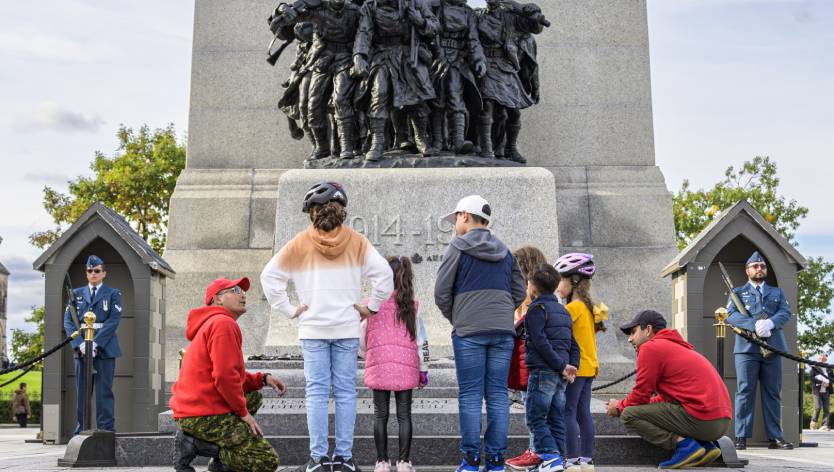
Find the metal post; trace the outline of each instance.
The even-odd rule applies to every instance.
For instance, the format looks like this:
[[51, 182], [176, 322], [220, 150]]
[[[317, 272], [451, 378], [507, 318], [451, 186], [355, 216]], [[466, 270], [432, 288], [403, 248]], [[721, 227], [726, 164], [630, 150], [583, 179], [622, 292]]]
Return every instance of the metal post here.
[[728, 311], [723, 306], [715, 310], [715, 318], [717, 322], [713, 325], [716, 327], [717, 350], [716, 357], [716, 367], [721, 378], [724, 379], [724, 346], [726, 335], [726, 325], [725, 321], [728, 316]]
[[91, 430], [92, 420], [92, 400], [93, 378], [93, 348], [94, 330], [93, 326], [97, 315], [89, 311], [84, 316], [85, 325], [84, 332], [85, 347], [84, 362], [85, 390], [83, 430], [87, 431]]
[[[799, 436], [799, 447], [817, 447], [819, 443], [813, 442], [804, 442], [803, 439], [804, 413], [804, 375], [805, 363], [798, 363], [798, 382], [799, 387], [798, 402]], [[801, 358], [805, 359], [805, 353], [800, 350], [799, 354]]]

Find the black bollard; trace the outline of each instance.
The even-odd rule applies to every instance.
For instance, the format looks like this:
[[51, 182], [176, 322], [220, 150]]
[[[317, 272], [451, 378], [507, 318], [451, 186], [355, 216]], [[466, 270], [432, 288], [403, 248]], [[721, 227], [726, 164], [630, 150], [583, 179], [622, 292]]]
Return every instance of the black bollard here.
[[[799, 447], [818, 447], [818, 443], [814, 442], [805, 442], [802, 440], [803, 436], [804, 416], [804, 372], [805, 364], [801, 363], [798, 363], [798, 379], [799, 391], [798, 408], [799, 430]], [[805, 354], [801, 351], [799, 356], [804, 358]]]
[[726, 325], [725, 321], [728, 315], [728, 312], [724, 306], [715, 310], [715, 317], [717, 322], [715, 323], [717, 344], [716, 361], [716, 368], [723, 381], [724, 378], [724, 344], [726, 336]]
[[84, 316], [84, 320], [86, 324], [85, 332], [84, 375], [85, 394], [84, 407], [83, 430], [88, 431], [92, 429], [92, 400], [93, 378], [93, 344], [94, 332], [93, 325], [95, 321], [95, 314], [91, 312], [87, 312]]

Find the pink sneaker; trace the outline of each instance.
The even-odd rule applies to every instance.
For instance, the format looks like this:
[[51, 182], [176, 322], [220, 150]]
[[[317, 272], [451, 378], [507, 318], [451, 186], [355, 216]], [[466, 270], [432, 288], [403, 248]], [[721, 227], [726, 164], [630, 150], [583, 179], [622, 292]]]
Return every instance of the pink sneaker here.
[[387, 461], [379, 461], [375, 463], [374, 472], [390, 472], [390, 463]]
[[395, 472], [415, 472], [415, 468], [412, 465], [410, 461], [398, 461], [397, 464], [397, 471]]

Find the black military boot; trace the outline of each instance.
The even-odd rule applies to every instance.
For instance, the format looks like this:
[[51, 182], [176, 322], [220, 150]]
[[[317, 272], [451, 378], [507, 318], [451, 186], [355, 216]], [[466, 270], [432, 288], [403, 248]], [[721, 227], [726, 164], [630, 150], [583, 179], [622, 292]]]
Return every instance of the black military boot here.
[[355, 157], [354, 146], [354, 125], [353, 118], [349, 118], [347, 119], [342, 119], [338, 120], [338, 128], [340, 145], [341, 151], [339, 157], [342, 159], [352, 159]]
[[506, 139], [505, 158], [519, 163], [526, 164], [527, 162], [526, 158], [520, 153], [517, 142], [521, 128], [521, 123], [517, 124], [509, 124], [506, 128]]
[[483, 158], [490, 159], [494, 159], [495, 155], [493, 151], [492, 137], [491, 133], [492, 123], [488, 122], [484, 123], [482, 120], [478, 127], [479, 128], [480, 154]]
[[330, 156], [330, 148], [329, 143], [328, 130], [326, 126], [318, 126], [314, 127], [311, 127], [315, 142], [315, 146], [309, 158], [310, 159], [322, 159]]
[[174, 467], [177, 472], [195, 472], [195, 470], [190, 464], [198, 455], [197, 449], [194, 443], [195, 438], [182, 432], [181, 430], [177, 430], [175, 434], [174, 455]]
[[219, 458], [212, 458], [209, 463], [207, 468], [208, 472], [234, 472], [222, 463]]
[[376, 162], [381, 160], [384, 151], [385, 135], [386, 119], [382, 118], [372, 118], [370, 127], [372, 135], [370, 148], [365, 155], [365, 160], [371, 162]]
[[431, 145], [428, 138], [428, 116], [424, 115], [415, 115], [411, 117], [411, 121], [414, 133], [414, 137], [418, 152], [424, 157], [436, 156], [437, 152]]
[[393, 148], [407, 152], [414, 152], [415, 148], [414, 143], [411, 142], [409, 138], [408, 115], [406, 111], [402, 110], [398, 111], [392, 111], [391, 114], [392, 125], [394, 133], [394, 139]]
[[465, 132], [465, 116], [463, 112], [456, 112], [452, 114], [451, 125], [451, 131], [453, 150], [458, 154], [468, 154], [472, 152], [473, 148], [473, 143], [464, 138]]
[[432, 131], [431, 136], [432, 147], [439, 152], [446, 150], [444, 135], [444, 124], [446, 114], [445, 110], [437, 110], [432, 113], [431, 122]]

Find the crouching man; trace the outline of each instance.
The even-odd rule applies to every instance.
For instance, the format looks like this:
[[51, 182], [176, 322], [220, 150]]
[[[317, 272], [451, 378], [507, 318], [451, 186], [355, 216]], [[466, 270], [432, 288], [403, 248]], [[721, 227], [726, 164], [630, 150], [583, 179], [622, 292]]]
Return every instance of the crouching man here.
[[241, 332], [236, 320], [245, 313], [246, 293], [250, 286], [249, 280], [244, 277], [236, 280], [220, 278], [211, 283], [205, 293], [205, 306], [191, 310], [187, 319], [186, 336], [190, 343], [184, 354], [178, 380], [173, 386], [170, 404], [176, 424], [182, 430], [177, 432], [174, 457], [176, 470], [193, 472], [190, 462], [198, 455], [212, 457], [208, 471], [274, 472], [280, 463], [277, 454], [265, 438], [254, 416], [262, 402], [261, 388], [269, 386], [283, 394], [286, 387], [280, 379], [269, 374], [246, 372], [244, 364]]
[[725, 434], [733, 416], [728, 391], [723, 381], [708, 360], [700, 354], [673, 329], [666, 329], [666, 321], [659, 313], [646, 309], [620, 329], [629, 336], [629, 341], [637, 350], [637, 370], [636, 385], [624, 400], [609, 400], [608, 415], [620, 417], [628, 430], [639, 435], [648, 442], [668, 450], [675, 450], [672, 458], [659, 464], [659, 468], [676, 468], [708, 465], [722, 455], [716, 441]]

